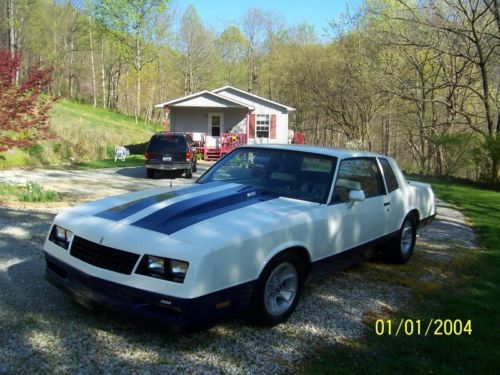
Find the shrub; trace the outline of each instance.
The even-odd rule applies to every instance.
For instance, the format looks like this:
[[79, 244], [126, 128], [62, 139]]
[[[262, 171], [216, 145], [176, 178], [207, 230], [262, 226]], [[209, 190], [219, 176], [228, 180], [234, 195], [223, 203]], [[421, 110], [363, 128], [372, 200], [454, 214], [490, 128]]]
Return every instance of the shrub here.
[[42, 186], [34, 182], [27, 182], [24, 188], [19, 189], [16, 194], [18, 199], [23, 202], [53, 202], [58, 200], [57, 192], [44, 190]]

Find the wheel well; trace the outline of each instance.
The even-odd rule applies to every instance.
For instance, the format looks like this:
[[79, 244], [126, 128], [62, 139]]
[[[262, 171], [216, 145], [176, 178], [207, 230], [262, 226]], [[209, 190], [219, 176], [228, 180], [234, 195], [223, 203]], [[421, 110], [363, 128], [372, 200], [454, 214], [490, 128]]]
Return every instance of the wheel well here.
[[310, 256], [309, 253], [306, 248], [300, 246], [297, 246], [286, 249], [279, 253], [277, 255], [285, 253], [292, 253], [297, 254], [300, 258], [304, 267], [304, 278], [306, 278], [309, 273], [311, 264]]
[[407, 216], [413, 215], [412, 216], [415, 218], [416, 222], [417, 227], [418, 226], [420, 219], [419, 211], [416, 209], [414, 209], [410, 211]]

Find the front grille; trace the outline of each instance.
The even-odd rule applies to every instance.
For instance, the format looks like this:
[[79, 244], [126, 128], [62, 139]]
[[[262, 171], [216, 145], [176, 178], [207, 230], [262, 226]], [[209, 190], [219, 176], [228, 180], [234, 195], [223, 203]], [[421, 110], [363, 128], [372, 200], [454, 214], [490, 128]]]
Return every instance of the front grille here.
[[138, 260], [139, 256], [140, 255], [107, 247], [84, 239], [75, 235], [71, 248], [70, 254], [79, 259], [94, 266], [124, 274], [130, 274]]

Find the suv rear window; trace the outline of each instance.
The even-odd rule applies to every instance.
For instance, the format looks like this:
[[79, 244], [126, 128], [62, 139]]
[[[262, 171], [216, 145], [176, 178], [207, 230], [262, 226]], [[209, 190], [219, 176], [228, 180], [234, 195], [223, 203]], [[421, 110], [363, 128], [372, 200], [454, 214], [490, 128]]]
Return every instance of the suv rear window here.
[[159, 152], [167, 150], [183, 151], [187, 149], [187, 144], [184, 136], [180, 135], [156, 135], [151, 138], [148, 148], [148, 152]]

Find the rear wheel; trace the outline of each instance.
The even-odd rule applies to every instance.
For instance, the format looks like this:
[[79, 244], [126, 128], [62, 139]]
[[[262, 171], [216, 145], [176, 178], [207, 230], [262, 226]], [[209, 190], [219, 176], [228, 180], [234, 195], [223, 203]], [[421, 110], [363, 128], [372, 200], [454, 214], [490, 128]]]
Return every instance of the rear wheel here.
[[401, 264], [407, 263], [412, 255], [414, 248], [416, 240], [416, 232], [417, 224], [414, 214], [409, 214], [405, 219], [403, 223], [399, 233], [397, 237], [392, 240], [389, 245], [390, 247], [389, 251], [391, 259], [394, 263]]
[[148, 169], [147, 167], [146, 171], [148, 179], [149, 178], [154, 178], [155, 174], [155, 170], [153, 169]]
[[194, 160], [194, 165], [192, 169], [193, 172], [197, 172], [197, 159]]
[[297, 306], [301, 293], [304, 282], [304, 268], [299, 257], [292, 253], [282, 253], [272, 259], [264, 269], [258, 281], [253, 293], [248, 317], [252, 322], [263, 325], [275, 325], [287, 320]]
[[192, 178], [193, 174], [192, 176], [192, 167], [190, 164], [189, 170], [188, 168], [185, 172], [185, 177], [189, 179]]

